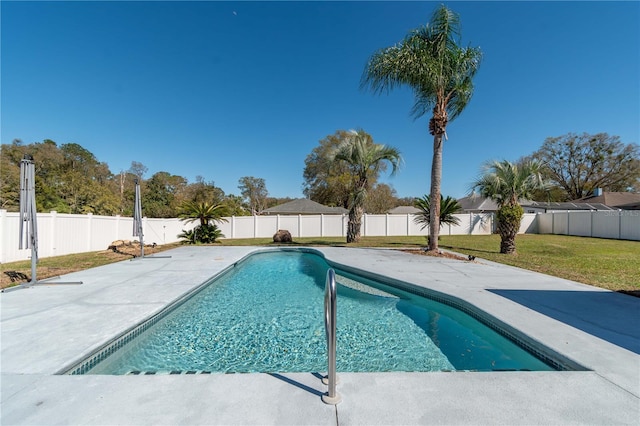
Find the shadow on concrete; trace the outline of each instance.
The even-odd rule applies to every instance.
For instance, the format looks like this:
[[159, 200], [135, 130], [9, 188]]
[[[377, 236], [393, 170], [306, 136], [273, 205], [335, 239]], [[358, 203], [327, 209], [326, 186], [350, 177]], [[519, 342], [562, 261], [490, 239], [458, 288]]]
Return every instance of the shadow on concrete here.
[[271, 376], [275, 378], [283, 381], [315, 395], [321, 398], [324, 393], [320, 391], [303, 384], [287, 377], [277, 373], [267, 373]]
[[640, 355], [640, 299], [609, 291], [564, 291], [542, 290], [503, 290], [493, 289], [489, 292], [497, 294], [540, 313]]

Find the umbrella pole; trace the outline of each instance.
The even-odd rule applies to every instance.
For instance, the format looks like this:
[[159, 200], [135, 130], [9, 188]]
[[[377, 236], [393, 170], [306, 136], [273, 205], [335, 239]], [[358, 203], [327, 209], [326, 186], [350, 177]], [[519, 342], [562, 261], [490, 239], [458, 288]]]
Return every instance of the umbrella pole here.
[[27, 284], [32, 285], [37, 284], [36, 270], [37, 260], [37, 254], [35, 246], [32, 245], [31, 250], [31, 281]]
[[140, 244], [140, 254], [139, 259], [166, 258], [171, 258], [171, 256], [158, 256], [152, 255], [146, 258], [144, 255], [143, 221], [142, 223], [143, 218], [141, 204], [140, 184], [136, 178], [135, 183], [134, 211], [133, 216], [133, 236], [138, 236]]

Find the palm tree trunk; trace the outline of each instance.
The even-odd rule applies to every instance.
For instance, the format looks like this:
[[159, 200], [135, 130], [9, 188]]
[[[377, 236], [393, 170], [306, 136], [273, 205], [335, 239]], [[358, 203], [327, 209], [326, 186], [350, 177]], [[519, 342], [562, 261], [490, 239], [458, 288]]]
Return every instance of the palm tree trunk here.
[[511, 223], [504, 221], [499, 221], [497, 228], [501, 238], [500, 253], [505, 254], [516, 254], [516, 243], [515, 241], [517, 233], [519, 229], [519, 223]]
[[501, 237], [501, 246], [500, 253], [507, 254], [516, 254], [516, 245], [515, 240], [520, 227], [521, 220], [523, 213], [523, 209], [519, 204], [515, 203], [514, 205], [506, 205], [501, 207], [496, 213], [497, 223], [497, 230]]
[[362, 206], [353, 205], [349, 212], [349, 218], [347, 232], [347, 243], [359, 242], [361, 234], [360, 232], [361, 228], [362, 215], [364, 210]]
[[431, 172], [430, 205], [429, 250], [438, 250], [438, 239], [440, 227], [440, 208], [441, 186], [442, 164], [442, 155], [443, 149], [442, 145], [443, 135], [437, 133], [434, 137], [434, 141], [432, 165]]

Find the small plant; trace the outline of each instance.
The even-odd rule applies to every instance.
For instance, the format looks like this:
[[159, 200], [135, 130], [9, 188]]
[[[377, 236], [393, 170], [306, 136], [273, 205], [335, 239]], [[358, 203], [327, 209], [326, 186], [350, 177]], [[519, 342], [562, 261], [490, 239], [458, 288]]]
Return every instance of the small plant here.
[[[460, 223], [460, 219], [453, 215], [457, 212], [461, 211], [462, 208], [456, 199], [449, 196], [444, 198], [441, 193], [440, 198], [440, 229], [443, 224], [457, 225]], [[420, 210], [414, 219], [415, 224], [421, 225], [421, 230], [429, 226], [430, 222], [430, 195], [425, 195], [421, 198], [415, 198], [414, 206]], [[429, 246], [431, 246], [431, 237], [429, 234], [426, 238]], [[438, 234], [438, 240], [440, 240], [440, 236]]]

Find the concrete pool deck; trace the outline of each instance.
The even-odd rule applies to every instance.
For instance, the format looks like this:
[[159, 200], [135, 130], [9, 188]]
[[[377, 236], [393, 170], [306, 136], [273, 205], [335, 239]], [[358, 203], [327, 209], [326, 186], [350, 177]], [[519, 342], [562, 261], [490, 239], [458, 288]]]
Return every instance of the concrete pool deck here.
[[127, 261], [66, 275], [63, 280], [83, 281], [82, 285], [43, 285], [0, 294], [0, 353], [0, 425], [80, 424], [85, 425], [133, 424], [138, 425], [292, 424], [363, 425], [460, 424], [640, 424], [640, 299], [569, 281], [481, 260], [470, 262], [408, 254], [392, 250], [343, 248], [313, 248], [323, 253], [329, 262], [371, 272], [439, 291], [467, 302], [590, 371], [533, 372], [340, 373], [342, 402], [336, 406], [324, 405], [319, 397], [327, 390], [315, 373], [132, 376], [56, 375], [134, 325], [153, 315], [174, 300], [260, 247], [184, 247], [163, 253], [173, 257]]

